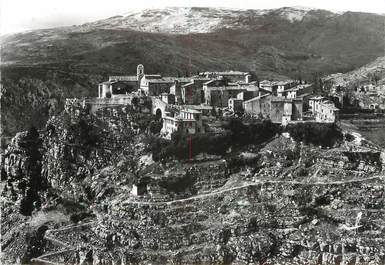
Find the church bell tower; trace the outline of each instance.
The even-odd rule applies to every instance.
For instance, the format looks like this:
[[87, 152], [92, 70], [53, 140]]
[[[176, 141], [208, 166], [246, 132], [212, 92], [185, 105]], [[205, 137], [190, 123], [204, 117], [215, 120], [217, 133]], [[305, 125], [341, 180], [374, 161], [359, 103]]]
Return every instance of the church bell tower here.
[[141, 80], [144, 75], [144, 66], [141, 64], [140, 63], [137, 67], [137, 78], [139, 84]]

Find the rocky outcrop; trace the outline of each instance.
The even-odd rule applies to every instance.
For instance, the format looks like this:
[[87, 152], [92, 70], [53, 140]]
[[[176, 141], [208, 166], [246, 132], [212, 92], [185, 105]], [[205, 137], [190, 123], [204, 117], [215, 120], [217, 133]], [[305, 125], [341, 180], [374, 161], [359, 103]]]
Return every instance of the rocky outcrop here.
[[[248, 264], [262, 263], [279, 264], [350, 264], [383, 263], [385, 258], [384, 239], [384, 176], [379, 149], [363, 145], [355, 149], [342, 144], [326, 149], [293, 141], [290, 137], [279, 136], [261, 145], [245, 146], [221, 156], [199, 156], [191, 160], [154, 162], [145, 143], [151, 116], [143, 116], [128, 109], [106, 109], [98, 116], [91, 115], [85, 110], [68, 112], [50, 119], [45, 130], [40, 132], [41, 144], [41, 176], [47, 179], [47, 189], [41, 192], [41, 207], [35, 209], [31, 217], [14, 213], [15, 205], [11, 193], [4, 193], [8, 201], [2, 214], [2, 226], [7, 229], [2, 234], [2, 246], [9, 263], [28, 260], [69, 264], [163, 264], [167, 263]], [[22, 143], [28, 134], [19, 134], [4, 155], [4, 172], [12, 186], [19, 187], [20, 175], [28, 176], [29, 152]], [[132, 184], [147, 183], [147, 193], [137, 196], [132, 194]], [[54, 212], [60, 212], [53, 218], [47, 218]]]

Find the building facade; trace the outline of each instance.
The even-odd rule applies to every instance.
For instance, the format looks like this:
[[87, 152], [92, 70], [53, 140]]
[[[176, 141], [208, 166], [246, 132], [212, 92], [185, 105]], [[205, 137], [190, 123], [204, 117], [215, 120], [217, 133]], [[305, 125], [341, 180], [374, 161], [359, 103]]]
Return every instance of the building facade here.
[[191, 109], [182, 109], [175, 117], [169, 116], [165, 116], [163, 119], [163, 126], [161, 132], [165, 139], [171, 139], [171, 135], [175, 132], [179, 132], [185, 134], [190, 134], [203, 133], [205, 132], [202, 120], [202, 113], [199, 111]]
[[229, 84], [227, 80], [223, 79], [216, 79], [207, 82], [203, 84], [204, 98], [205, 99], [204, 103], [211, 106], [216, 107], [225, 108], [223, 107], [228, 107], [228, 100], [231, 98], [236, 98], [239, 93], [247, 90], [235, 84]]
[[269, 118], [270, 116], [270, 108], [272, 95], [266, 94], [251, 99], [244, 102], [243, 106], [245, 113], [263, 117], [265, 118]]
[[136, 91], [137, 87], [136, 85], [133, 85], [129, 82], [125, 81], [105, 81], [107, 82], [100, 83], [98, 86], [98, 97], [101, 98], [110, 98], [123, 97], [135, 91]]
[[243, 111], [243, 101], [242, 99], [234, 98], [230, 98], [228, 102], [228, 106], [229, 110], [235, 112], [239, 112]]
[[262, 118], [269, 118], [272, 122], [277, 123], [287, 124], [291, 121], [298, 120], [302, 120], [303, 114], [303, 102], [301, 98], [292, 99], [288, 99], [281, 97], [276, 97], [269, 94], [265, 94], [249, 100], [244, 102], [243, 105], [245, 113], [246, 113], [258, 116]]
[[328, 100], [324, 97], [319, 96], [317, 97], [313, 97], [309, 99], [309, 104], [310, 110], [313, 115], [314, 116], [316, 121], [321, 122], [337, 122], [339, 119], [339, 109], [335, 107], [335, 105], [332, 101]]
[[191, 83], [184, 84], [181, 89], [181, 93], [182, 99], [183, 104], [187, 104], [194, 105], [200, 104], [204, 102], [204, 97], [203, 84], [209, 81], [208, 79], [192, 79]]

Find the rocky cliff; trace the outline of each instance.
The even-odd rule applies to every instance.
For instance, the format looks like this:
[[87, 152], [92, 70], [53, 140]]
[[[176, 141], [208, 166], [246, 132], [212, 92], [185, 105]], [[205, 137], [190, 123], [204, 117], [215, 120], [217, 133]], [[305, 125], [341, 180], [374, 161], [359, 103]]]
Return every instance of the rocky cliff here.
[[[234, 148], [222, 156], [200, 154], [192, 159], [184, 161], [169, 160], [160, 162], [154, 161], [147, 145], [150, 125], [154, 121], [151, 115], [137, 113], [128, 107], [101, 110], [96, 117], [82, 110], [66, 112], [51, 118], [44, 129], [31, 138], [31, 132], [18, 134], [3, 155], [2, 180], [2, 260], [4, 264], [39, 262], [43, 263], [76, 264], [162, 264], [166, 263], [227, 264], [271, 263], [276, 264], [381, 264], [385, 263], [384, 234], [384, 154], [381, 149], [361, 139], [346, 135], [343, 141], [326, 148], [294, 141], [287, 133], [280, 134], [260, 145], [245, 145]], [[25, 179], [25, 191], [32, 188], [31, 176], [39, 176], [43, 188], [36, 190], [35, 204], [29, 205], [30, 213], [21, 212], [20, 202], [26, 194], [21, 192], [20, 180]], [[31, 145], [19, 144], [34, 139], [36, 149], [41, 155], [34, 160]], [[132, 195], [133, 185], [145, 186], [145, 192]]]

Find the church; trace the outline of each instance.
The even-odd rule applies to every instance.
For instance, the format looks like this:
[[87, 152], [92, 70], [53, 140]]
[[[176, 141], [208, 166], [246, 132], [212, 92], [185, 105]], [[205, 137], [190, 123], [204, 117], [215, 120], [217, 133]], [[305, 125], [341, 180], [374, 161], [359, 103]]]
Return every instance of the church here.
[[139, 90], [141, 81], [144, 75], [144, 67], [141, 63], [137, 67], [137, 75], [125, 76], [110, 76], [108, 81], [99, 83], [98, 90], [98, 98], [118, 98]]

